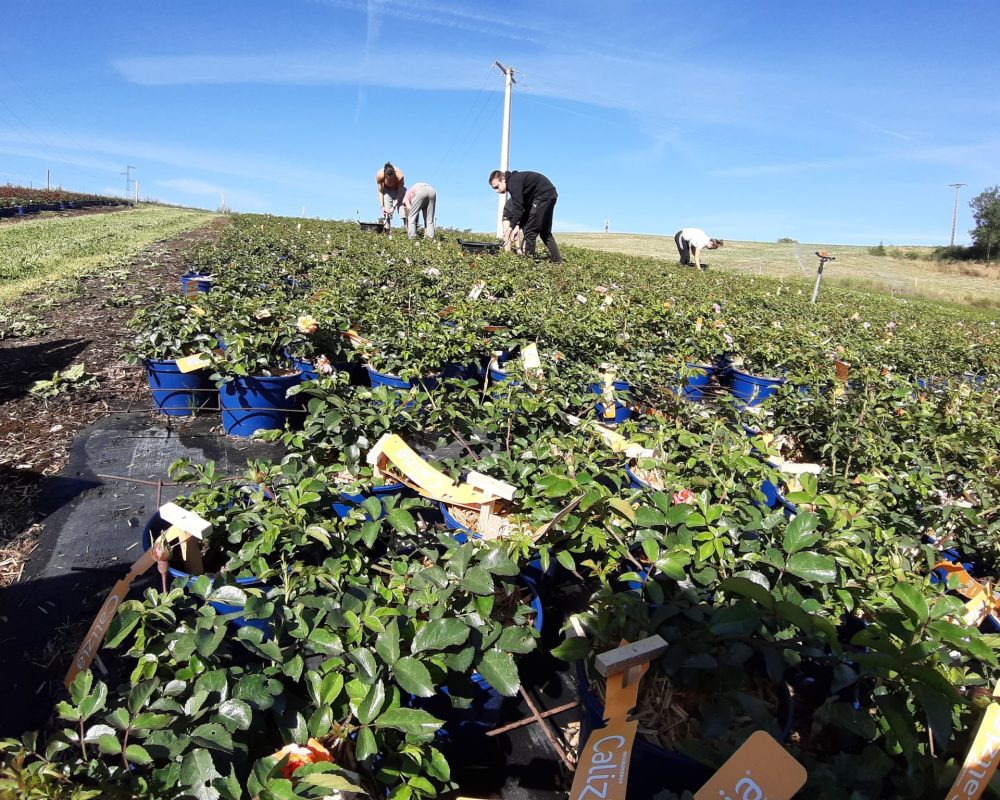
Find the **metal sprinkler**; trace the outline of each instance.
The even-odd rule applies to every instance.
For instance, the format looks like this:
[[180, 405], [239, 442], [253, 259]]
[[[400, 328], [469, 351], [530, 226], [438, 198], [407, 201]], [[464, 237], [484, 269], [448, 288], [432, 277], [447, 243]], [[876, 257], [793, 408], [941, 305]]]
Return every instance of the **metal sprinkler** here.
[[816, 251], [815, 255], [819, 257], [819, 265], [815, 284], [810, 303], [815, 304], [816, 302], [824, 270], [825, 263], [829, 261], [835, 261], [836, 258], [828, 255], [827, 251]]

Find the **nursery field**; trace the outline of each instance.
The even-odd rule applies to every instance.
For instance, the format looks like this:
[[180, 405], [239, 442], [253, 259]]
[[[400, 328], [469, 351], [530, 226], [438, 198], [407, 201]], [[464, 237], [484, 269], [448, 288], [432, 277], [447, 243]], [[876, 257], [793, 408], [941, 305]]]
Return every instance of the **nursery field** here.
[[[1000, 266], [993, 265], [939, 262], [928, 258], [934, 247], [886, 247], [887, 255], [873, 255], [866, 246], [731, 241], [727, 239], [723, 248], [703, 254], [703, 261], [713, 268], [745, 274], [814, 281], [818, 262], [814, 252], [826, 250], [838, 260], [826, 265], [824, 282], [836, 282], [869, 289], [957, 304], [1000, 309]], [[564, 233], [559, 235], [559, 241], [582, 247], [628, 255], [661, 258], [677, 264], [677, 250], [672, 237], [632, 234]]]
[[[708, 255], [713, 268], [702, 274], [651, 258], [566, 246], [563, 264], [465, 253], [449, 231], [431, 241], [361, 232], [356, 224], [238, 215], [186, 256], [186, 294], [162, 294], [134, 315], [121, 349], [150, 387], [149, 404], [163, 426], [193, 415], [218, 421], [220, 433], [281, 443], [281, 459], [252, 461], [242, 475], [223, 475], [214, 463], [176, 462], [165, 477], [186, 485], [181, 499], [143, 521], [143, 563], [154, 575], [151, 588], [129, 594], [100, 633], [100, 670], [82, 666], [39, 737], [0, 743], [10, 781], [29, 771], [81, 797], [246, 799], [504, 797], [506, 761], [476, 772], [476, 754], [491, 751], [525, 685], [556, 685], [540, 664], [571, 678], [573, 723], [537, 720], [536, 744], [558, 765], [520, 772], [521, 782], [575, 799], [608, 791], [608, 757], [586, 744], [623, 694], [622, 673], [607, 668], [621, 642], [645, 641], [648, 670], [635, 674], [637, 738], [629, 757], [629, 798], [670, 798], [697, 791], [752, 733], [763, 730], [806, 770], [802, 796], [824, 799], [947, 797], [961, 770], [999, 677], [998, 542], [1000, 527], [1000, 349], [995, 314], [826, 284], [816, 306], [796, 283], [765, 275], [734, 275], [720, 256], [740, 253], [742, 242]], [[754, 779], [766, 784], [767, 764], [754, 765]]]
[[205, 212], [158, 206], [142, 206], [107, 214], [91, 214], [69, 217], [50, 217], [0, 224], [0, 307], [8, 305], [19, 297], [36, 290], [47, 281], [66, 278], [73, 279], [100, 269], [109, 269], [120, 265], [151, 243], [206, 224], [214, 215]]

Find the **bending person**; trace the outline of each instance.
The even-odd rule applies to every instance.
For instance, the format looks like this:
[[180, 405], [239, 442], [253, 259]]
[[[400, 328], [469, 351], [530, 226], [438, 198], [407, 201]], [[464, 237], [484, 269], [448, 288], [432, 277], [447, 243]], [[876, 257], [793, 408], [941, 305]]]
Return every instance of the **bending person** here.
[[419, 214], [423, 211], [424, 231], [424, 238], [430, 239], [434, 237], [435, 230], [434, 226], [436, 209], [436, 191], [433, 186], [424, 182], [419, 182], [410, 187], [404, 196], [403, 209], [403, 215], [406, 221], [408, 239], [416, 238]]
[[552, 262], [561, 262], [561, 256], [552, 232], [553, 214], [558, 195], [556, 189], [549, 179], [541, 173], [528, 171], [508, 171], [494, 170], [489, 177], [490, 186], [499, 194], [510, 193], [510, 211], [504, 210], [504, 217], [509, 221], [512, 233], [519, 225], [524, 238], [523, 250], [525, 256], [535, 256], [536, 239], [541, 238], [548, 249]]
[[694, 266], [699, 269], [704, 269], [700, 262], [700, 254], [702, 249], [713, 250], [723, 246], [724, 240], [711, 238], [700, 228], [683, 228], [673, 236], [678, 249], [681, 266], [691, 264], [692, 255], [694, 260]]
[[382, 218], [387, 229], [391, 226], [391, 220], [394, 213], [401, 210], [405, 192], [403, 172], [393, 166], [390, 162], [386, 162], [384, 166], [376, 174], [377, 194]]

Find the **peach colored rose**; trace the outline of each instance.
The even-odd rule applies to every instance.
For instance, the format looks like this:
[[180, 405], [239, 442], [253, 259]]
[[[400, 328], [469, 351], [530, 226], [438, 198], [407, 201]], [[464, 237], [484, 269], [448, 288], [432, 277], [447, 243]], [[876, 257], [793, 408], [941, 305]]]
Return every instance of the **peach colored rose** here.
[[318, 321], [310, 315], [304, 315], [297, 318], [297, 327], [300, 332], [308, 335], [314, 333], [318, 328]]
[[310, 738], [305, 746], [294, 744], [286, 745], [274, 754], [279, 761], [287, 755], [288, 759], [282, 770], [283, 777], [290, 780], [294, 773], [299, 767], [309, 764], [324, 762], [333, 762], [332, 756], [328, 750], [314, 738]]
[[696, 499], [694, 493], [685, 488], [673, 494], [673, 505], [684, 504], [694, 504]]

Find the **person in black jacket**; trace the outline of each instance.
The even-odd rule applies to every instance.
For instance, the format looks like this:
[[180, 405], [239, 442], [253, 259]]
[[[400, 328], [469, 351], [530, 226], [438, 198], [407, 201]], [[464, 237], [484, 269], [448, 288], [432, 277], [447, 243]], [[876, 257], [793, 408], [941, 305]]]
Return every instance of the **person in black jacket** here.
[[489, 176], [490, 186], [499, 194], [509, 193], [509, 210], [505, 205], [504, 216], [510, 223], [510, 230], [514, 232], [519, 226], [524, 238], [523, 250], [525, 255], [534, 257], [536, 239], [540, 237], [548, 249], [552, 261], [560, 262], [561, 258], [557, 244], [552, 233], [553, 214], [558, 195], [555, 186], [542, 173], [527, 171], [505, 171], [495, 170]]

